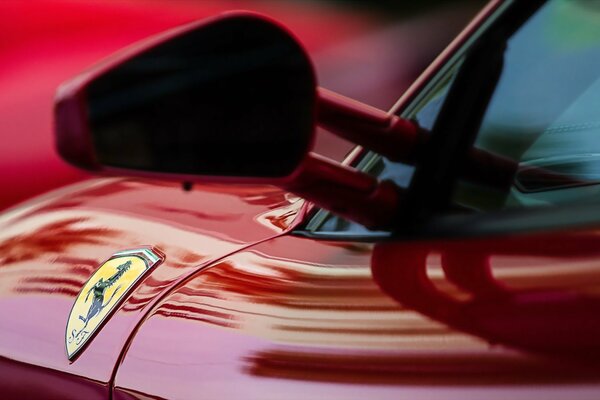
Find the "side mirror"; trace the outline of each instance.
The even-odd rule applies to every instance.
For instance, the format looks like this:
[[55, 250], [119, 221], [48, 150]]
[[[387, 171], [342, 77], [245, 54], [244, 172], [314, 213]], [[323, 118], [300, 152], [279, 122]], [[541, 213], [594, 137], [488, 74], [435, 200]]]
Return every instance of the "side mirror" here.
[[294, 171], [310, 148], [313, 138], [315, 114], [316, 81], [312, 65], [306, 53], [286, 30], [266, 18], [251, 13], [235, 13], [170, 31], [130, 49], [96, 69], [60, 88], [56, 106], [58, 152], [67, 160], [86, 169], [133, 173], [158, 173], [170, 178], [187, 179], [195, 177], [286, 177]]
[[265, 17], [250, 12], [234, 12], [172, 30], [134, 45], [63, 85], [58, 90], [55, 109], [55, 129], [58, 151], [65, 160], [78, 167], [103, 174], [151, 177], [183, 181], [218, 181], [273, 184], [284, 188], [336, 213], [374, 229], [394, 226], [400, 193], [392, 182], [380, 182], [373, 177], [310, 152], [317, 123], [336, 134], [375, 151], [393, 148], [410, 158], [417, 141], [417, 127], [410, 122], [317, 87], [314, 71], [309, 57], [293, 36], [278, 24]]

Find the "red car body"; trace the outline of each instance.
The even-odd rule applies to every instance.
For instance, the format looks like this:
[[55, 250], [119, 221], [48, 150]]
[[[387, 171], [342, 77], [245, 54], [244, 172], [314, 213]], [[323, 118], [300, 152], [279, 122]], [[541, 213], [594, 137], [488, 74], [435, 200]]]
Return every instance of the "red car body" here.
[[[354, 241], [327, 240], [293, 235], [292, 230], [307, 219], [311, 206], [300, 198], [270, 186], [204, 184], [187, 193], [177, 184], [148, 180], [97, 178], [66, 186], [14, 207], [0, 215], [0, 390], [5, 398], [200, 398], [211, 399], [402, 398], [597, 398], [600, 390], [594, 371], [512, 350], [449, 328], [395, 302], [391, 285], [400, 274], [370, 268], [373, 244]], [[497, 257], [506, 270], [499, 278], [503, 285], [520, 289], [557, 287], [568, 281], [571, 286], [593, 292], [600, 252], [596, 250], [597, 229], [590, 228], [566, 233], [526, 235], [492, 241], [477, 241], [425, 240], [396, 249], [396, 256], [415, 257], [414, 248], [445, 249], [465, 257], [465, 247], [476, 246], [481, 257]], [[95, 268], [115, 251], [146, 245], [157, 246], [166, 256], [164, 263], [149, 274], [132, 292], [75, 360], [70, 362], [64, 352], [65, 322], [75, 298]], [[401, 109], [501, 2], [492, 2], [395, 106]], [[436, 290], [457, 301], [472, 294], [462, 291], [442, 272], [438, 258], [428, 259], [426, 274]], [[564, 243], [564, 251], [542, 252], [535, 245], [548, 239]], [[552, 267], [556, 274], [532, 277], [522, 273], [539, 264]], [[568, 330], [568, 323], [556, 321], [557, 329]], [[409, 289], [401, 300], [410, 303]], [[400, 280], [403, 290], [411, 287]]]

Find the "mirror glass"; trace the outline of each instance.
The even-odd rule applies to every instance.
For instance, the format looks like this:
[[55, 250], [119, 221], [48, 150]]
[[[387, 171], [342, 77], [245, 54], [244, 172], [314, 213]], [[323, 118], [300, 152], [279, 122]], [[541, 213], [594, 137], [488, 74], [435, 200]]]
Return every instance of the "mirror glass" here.
[[282, 177], [291, 174], [309, 149], [313, 136], [316, 83], [310, 59], [294, 38], [277, 25], [261, 17], [252, 15], [234, 15], [221, 18], [182, 32], [143, 51], [103, 73], [88, 84], [85, 91], [89, 128], [96, 158], [103, 166], [154, 172], [211, 176]]

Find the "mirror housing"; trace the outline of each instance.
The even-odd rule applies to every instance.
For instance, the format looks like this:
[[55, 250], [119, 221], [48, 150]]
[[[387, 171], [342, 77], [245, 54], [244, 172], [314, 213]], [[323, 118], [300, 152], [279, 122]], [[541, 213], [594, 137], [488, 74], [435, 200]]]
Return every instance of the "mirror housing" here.
[[57, 147], [61, 156], [74, 164], [90, 170], [108, 170], [131, 173], [160, 173], [176, 179], [192, 179], [196, 176], [250, 178], [254, 177], [281, 178], [291, 175], [312, 146], [315, 114], [316, 81], [312, 65], [306, 53], [297, 42], [284, 28], [262, 16], [250, 13], [229, 13], [223, 16], [173, 30], [139, 44], [112, 58], [99, 67], [62, 86], [58, 92], [56, 104]]

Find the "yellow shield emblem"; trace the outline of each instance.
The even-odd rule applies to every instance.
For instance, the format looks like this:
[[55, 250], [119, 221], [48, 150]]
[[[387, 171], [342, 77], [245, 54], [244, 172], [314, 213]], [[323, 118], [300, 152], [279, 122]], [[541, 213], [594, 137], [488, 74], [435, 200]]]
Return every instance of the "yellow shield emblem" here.
[[118, 252], [100, 266], [86, 283], [77, 297], [69, 315], [66, 332], [66, 349], [67, 355], [70, 360], [76, 355], [93, 336], [102, 324], [117, 306], [149, 270], [163, 261], [164, 257], [155, 250], [148, 248], [137, 249]]

